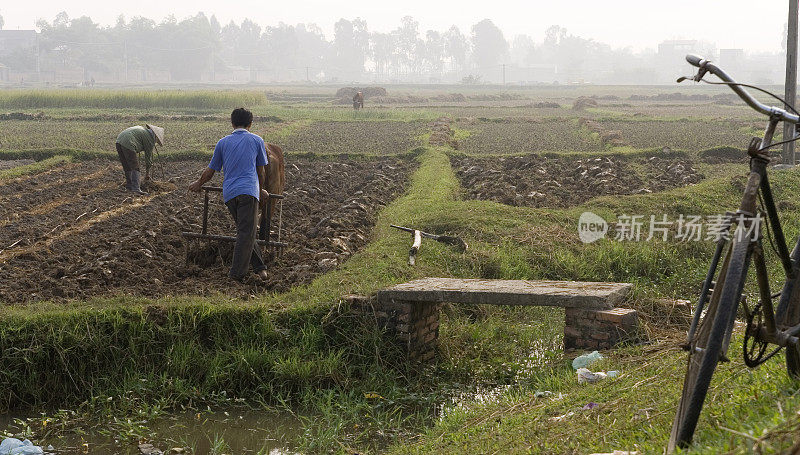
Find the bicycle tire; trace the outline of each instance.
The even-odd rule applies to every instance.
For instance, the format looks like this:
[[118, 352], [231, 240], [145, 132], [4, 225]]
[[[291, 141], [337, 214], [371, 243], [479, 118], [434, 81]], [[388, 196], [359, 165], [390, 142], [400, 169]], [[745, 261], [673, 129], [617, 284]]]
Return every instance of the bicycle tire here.
[[726, 255], [715, 286], [709, 300], [707, 312], [699, 324], [694, 338], [690, 343], [687, 367], [681, 398], [672, 427], [668, 448], [670, 454], [677, 447], [685, 448], [691, 443], [711, 380], [722, 353], [723, 343], [729, 337], [738, 304], [740, 300], [750, 261], [750, 239], [744, 239], [740, 241], [733, 240]]
[[[800, 277], [796, 277], [791, 294], [788, 299], [788, 306], [784, 320], [781, 324], [783, 328], [790, 327], [800, 323]], [[785, 360], [787, 372], [789, 376], [796, 379], [800, 379], [800, 347], [788, 345], [785, 348]]]
[[793, 346], [786, 346], [786, 365], [788, 374], [795, 379], [800, 380], [800, 348]]

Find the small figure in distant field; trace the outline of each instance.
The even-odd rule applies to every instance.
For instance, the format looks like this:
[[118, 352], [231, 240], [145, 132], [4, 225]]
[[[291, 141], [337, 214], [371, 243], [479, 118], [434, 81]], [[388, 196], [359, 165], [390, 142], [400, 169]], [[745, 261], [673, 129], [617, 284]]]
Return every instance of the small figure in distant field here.
[[265, 204], [269, 194], [265, 189], [268, 158], [265, 142], [261, 137], [248, 131], [252, 127], [253, 115], [248, 109], [236, 108], [231, 115], [232, 133], [217, 142], [209, 165], [198, 179], [189, 186], [189, 191], [200, 192], [204, 184], [211, 180], [215, 172], [224, 171], [223, 199], [236, 224], [237, 234], [229, 276], [238, 282], [244, 279], [250, 266], [261, 279], [267, 279], [268, 276], [256, 238], [259, 206]]
[[364, 99], [363, 95], [361, 91], [358, 91], [353, 97], [353, 107], [356, 111], [357, 110], [364, 107]]
[[145, 181], [150, 180], [150, 171], [152, 166], [153, 154], [156, 144], [163, 145], [164, 139], [164, 129], [154, 125], [147, 124], [143, 127], [136, 126], [125, 129], [118, 136], [116, 140], [116, 148], [125, 173], [127, 190], [139, 195], [147, 194], [141, 188], [141, 177], [138, 153], [144, 152], [146, 168]]

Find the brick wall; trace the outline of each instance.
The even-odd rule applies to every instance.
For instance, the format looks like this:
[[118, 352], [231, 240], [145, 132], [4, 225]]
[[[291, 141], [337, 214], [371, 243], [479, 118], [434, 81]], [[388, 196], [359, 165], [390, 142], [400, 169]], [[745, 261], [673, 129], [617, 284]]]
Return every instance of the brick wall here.
[[587, 310], [575, 308], [565, 308], [565, 315], [564, 344], [565, 349], [609, 349], [624, 341], [635, 340], [638, 334], [638, 318], [636, 310], [630, 309], [616, 308], [608, 310]]
[[428, 302], [415, 302], [396, 300], [381, 302], [364, 296], [353, 295], [345, 297], [354, 311], [370, 313], [374, 315], [378, 327], [384, 330], [405, 348], [410, 360], [425, 362], [433, 360], [438, 345], [439, 325], [439, 319], [441, 304]]
[[[378, 326], [402, 345], [411, 360], [426, 362], [434, 358], [438, 344], [440, 303], [393, 300], [379, 302], [374, 298], [356, 295], [345, 296], [353, 311], [373, 315]], [[638, 335], [638, 319], [636, 310], [619, 308], [607, 310], [589, 310], [574, 308], [565, 308], [564, 349], [610, 349], [622, 342], [636, 339]]]

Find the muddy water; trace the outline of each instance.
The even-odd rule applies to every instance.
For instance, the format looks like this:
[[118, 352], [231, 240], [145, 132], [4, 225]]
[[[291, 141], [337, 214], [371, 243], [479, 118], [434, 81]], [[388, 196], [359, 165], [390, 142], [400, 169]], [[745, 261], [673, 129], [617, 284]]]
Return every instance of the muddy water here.
[[[182, 453], [198, 455], [209, 454], [248, 454], [281, 455], [295, 454], [294, 445], [302, 435], [302, 425], [296, 417], [286, 412], [231, 409], [212, 412], [190, 412], [160, 417], [150, 421], [117, 421], [95, 424], [69, 425], [71, 429], [57, 435], [56, 424], [48, 430], [38, 431], [42, 417], [38, 416], [28, 419], [28, 427], [38, 434], [30, 440], [44, 448], [52, 445], [52, 453], [65, 454], [121, 454], [130, 455], [148, 453], [138, 447], [140, 442], [147, 443], [166, 454], [173, 453]], [[25, 431], [26, 425], [15, 419], [15, 415], [0, 415], [0, 432], [4, 435], [12, 434], [20, 438], [31, 435]], [[127, 438], [121, 436], [127, 434]]]

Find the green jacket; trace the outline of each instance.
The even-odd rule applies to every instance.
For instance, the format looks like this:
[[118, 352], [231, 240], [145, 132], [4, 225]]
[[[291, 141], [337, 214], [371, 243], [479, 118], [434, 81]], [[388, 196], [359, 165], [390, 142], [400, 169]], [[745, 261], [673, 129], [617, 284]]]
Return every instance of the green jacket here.
[[152, 162], [153, 151], [156, 143], [154, 133], [145, 127], [139, 126], [133, 126], [122, 131], [117, 137], [116, 142], [126, 149], [130, 150], [137, 153], [144, 152], [146, 165], [149, 168]]

